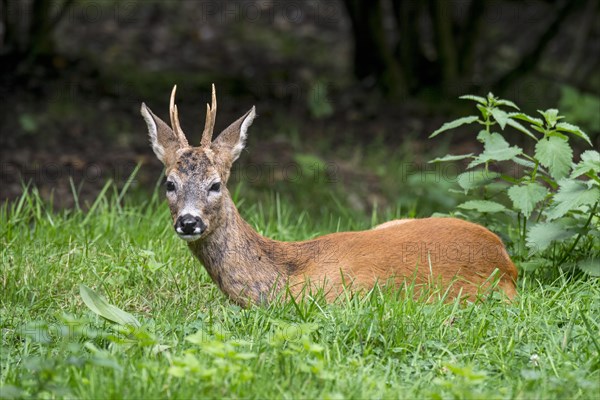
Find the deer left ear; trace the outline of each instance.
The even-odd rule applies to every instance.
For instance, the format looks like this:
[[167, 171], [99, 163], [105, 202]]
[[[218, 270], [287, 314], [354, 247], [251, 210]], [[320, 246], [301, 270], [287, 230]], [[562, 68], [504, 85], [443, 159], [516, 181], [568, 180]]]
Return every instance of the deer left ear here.
[[252, 123], [256, 116], [255, 107], [252, 107], [249, 111], [219, 134], [219, 136], [211, 143], [211, 148], [222, 162], [224, 167], [229, 169], [238, 157], [245, 146], [248, 128]]

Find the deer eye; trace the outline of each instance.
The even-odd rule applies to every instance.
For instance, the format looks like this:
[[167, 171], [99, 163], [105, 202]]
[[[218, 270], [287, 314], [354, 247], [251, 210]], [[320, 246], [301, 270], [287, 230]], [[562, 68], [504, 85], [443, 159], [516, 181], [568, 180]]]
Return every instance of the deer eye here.
[[165, 184], [167, 192], [171, 192], [175, 191], [176, 187], [175, 188], [175, 183], [171, 181], [166, 181], [166, 184]]
[[221, 184], [220, 182], [216, 182], [212, 184], [209, 189], [210, 192], [219, 192], [221, 188]]

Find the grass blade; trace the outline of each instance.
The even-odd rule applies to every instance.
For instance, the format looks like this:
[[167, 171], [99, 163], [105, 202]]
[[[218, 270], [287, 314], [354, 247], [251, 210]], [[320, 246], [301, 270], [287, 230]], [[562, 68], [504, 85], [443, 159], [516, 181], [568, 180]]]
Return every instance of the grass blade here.
[[108, 320], [123, 326], [127, 326], [140, 327], [141, 325], [139, 321], [132, 315], [122, 310], [115, 306], [108, 303], [106, 299], [101, 296], [88, 287], [80, 283], [80, 294], [82, 299], [89, 309], [98, 315]]

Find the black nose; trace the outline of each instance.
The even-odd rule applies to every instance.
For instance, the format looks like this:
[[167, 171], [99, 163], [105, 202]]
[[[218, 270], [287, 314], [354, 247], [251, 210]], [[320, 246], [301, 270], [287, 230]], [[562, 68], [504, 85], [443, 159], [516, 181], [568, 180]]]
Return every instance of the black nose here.
[[200, 234], [203, 233], [206, 228], [206, 226], [203, 222], [199, 217], [188, 214], [178, 217], [175, 224], [175, 228], [178, 233], [186, 235]]

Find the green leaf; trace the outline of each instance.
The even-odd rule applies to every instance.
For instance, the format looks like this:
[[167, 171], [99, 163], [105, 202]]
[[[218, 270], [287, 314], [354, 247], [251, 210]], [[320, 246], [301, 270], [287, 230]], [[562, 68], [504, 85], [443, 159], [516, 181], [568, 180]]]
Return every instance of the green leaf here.
[[502, 105], [514, 108], [515, 109], [520, 110], [520, 109], [516, 104], [511, 101], [503, 99], [499, 99], [496, 103], [498, 105]]
[[568, 132], [585, 140], [592, 147], [592, 143], [590, 139], [586, 133], [582, 131], [579, 127], [565, 122], [561, 122], [556, 125], [556, 129], [559, 131], [563, 131]]
[[518, 155], [522, 154], [522, 149], [517, 146], [510, 146], [503, 136], [498, 133], [484, 134], [481, 131], [477, 138], [484, 142], [484, 150], [476, 159], [471, 162], [467, 168], [471, 168], [477, 165], [490, 161], [504, 161], [512, 159]]
[[570, 140], [568, 139], [570, 138], [566, 135], [558, 131], [555, 130], [544, 133], [549, 137], [558, 137], [566, 141]]
[[485, 130], [481, 130], [476, 137], [479, 142], [484, 143], [489, 140], [490, 140], [491, 136], [491, 133], [490, 133]]
[[591, 276], [596, 277], [600, 277], [600, 259], [598, 258], [590, 258], [577, 263], [577, 265], [580, 270]]
[[529, 116], [529, 115], [522, 113], [511, 113], [510, 116], [512, 118], [516, 118], [522, 120], [539, 127], [543, 127], [543, 122], [541, 119]]
[[462, 160], [468, 158], [473, 158], [473, 153], [469, 153], [471, 154], [461, 155], [446, 155], [440, 158], [436, 158], [432, 160], [429, 161], [429, 163], [443, 162], [454, 161]]
[[505, 206], [499, 203], [487, 200], [471, 200], [473, 201], [468, 201], [457, 206], [459, 208], [470, 210], [474, 210], [479, 212], [488, 213], [492, 213], [501, 212], [506, 210]]
[[141, 325], [139, 321], [132, 315], [107, 302], [106, 299], [99, 295], [87, 286], [80, 284], [80, 294], [84, 302], [91, 311], [104, 318], [120, 325], [127, 326], [140, 327]]
[[539, 371], [534, 369], [522, 369], [521, 372], [521, 377], [526, 381], [535, 381], [539, 380], [543, 378], [543, 374]]
[[0, 398], [3, 399], [16, 399], [25, 398], [27, 393], [22, 389], [16, 386], [8, 384], [4, 384], [0, 385]]
[[20, 125], [23, 130], [24, 131], [28, 133], [34, 133], [38, 130], [39, 126], [38, 122], [35, 117], [35, 116], [28, 113], [24, 113], [24, 114], [19, 115], [19, 121]]
[[458, 175], [457, 182], [462, 189], [463, 189], [465, 194], [470, 190], [484, 185], [492, 181], [501, 175], [495, 172], [488, 171], [482, 170], [478, 170], [468, 171], [464, 173]]
[[477, 104], [476, 107], [481, 113], [484, 119], [486, 119], [489, 117], [489, 113], [488, 109], [484, 106], [480, 104]]
[[192, 334], [185, 337], [185, 340], [193, 344], [200, 345], [206, 342], [210, 336], [207, 332], [201, 329], [198, 330], [198, 331]]
[[537, 130], [535, 131], [542, 133], [545, 137], [546, 133], [546, 129], [542, 127], [539, 127], [535, 125], [530, 125], [532, 129]]
[[600, 153], [594, 150], [588, 150], [581, 154], [581, 158], [580, 162], [576, 165], [574, 167], [570, 177], [572, 178], [576, 178], [589, 172], [595, 174], [600, 174]]
[[583, 181], [567, 179], [564, 179], [559, 182], [559, 189], [554, 198], [554, 203], [552, 208], [547, 211], [547, 216], [548, 220], [558, 219], [568, 213], [569, 211], [585, 205], [591, 206], [600, 200], [600, 189], [595, 186], [589, 186]]
[[535, 257], [537, 258], [519, 263], [519, 265], [521, 269], [528, 272], [532, 272], [542, 267], [551, 265], [550, 261], [543, 258]]
[[497, 108], [492, 108], [491, 113], [494, 118], [499, 124], [502, 130], [504, 130], [508, 120], [510, 119], [508, 115], [505, 111], [502, 110]]
[[482, 97], [474, 95], [462, 95], [464, 96], [460, 96], [459, 99], [462, 99], [475, 101], [483, 105], [486, 105], [487, 103], [486, 99]]
[[537, 110], [544, 118], [548, 127], [552, 128], [557, 124], [558, 120], [564, 118], [564, 117], [558, 115], [559, 111], [556, 109], [549, 109], [545, 111]]
[[445, 367], [454, 374], [458, 376], [462, 377], [469, 381], [475, 381], [484, 380], [487, 376], [485, 372], [479, 372], [475, 371], [471, 365], [468, 365], [463, 367], [447, 363]]
[[[515, 157], [512, 161], [519, 165], [521, 165], [527, 168], [533, 169], [534, 167], [535, 169], [535, 163], [526, 159], [521, 158], [519, 157]], [[538, 166], [538, 170], [542, 170], [545, 172], [546, 172], [544, 168], [543, 170], [543, 167]]]
[[508, 191], [508, 195], [512, 202], [515, 209], [519, 210], [524, 214], [526, 218], [529, 218], [536, 205], [545, 198], [548, 192], [546, 188], [537, 183], [534, 182], [523, 185], [510, 187]]
[[566, 177], [571, 167], [572, 159], [573, 155], [572, 150], [567, 141], [558, 137], [553, 136], [551, 137], [543, 138], [538, 141], [535, 147], [535, 156], [543, 166], [547, 167], [551, 176], [556, 180]]
[[575, 232], [565, 229], [565, 226], [559, 221], [555, 221], [551, 222], [543, 222], [530, 226], [527, 233], [526, 243], [528, 248], [538, 251], [542, 251], [548, 248], [552, 242], [566, 239], [575, 235]]
[[[536, 141], [538, 141], [538, 138], [521, 124], [517, 121], [511, 118], [507, 119], [507, 125], [508, 125], [514, 128], [527, 135]], [[509, 117], [511, 117], [510, 113]]]
[[468, 117], [463, 117], [450, 122], [445, 123], [437, 130], [430, 135], [429, 138], [432, 138], [445, 131], [456, 128], [462, 125], [472, 123], [478, 120], [478, 116], [466, 116]]

